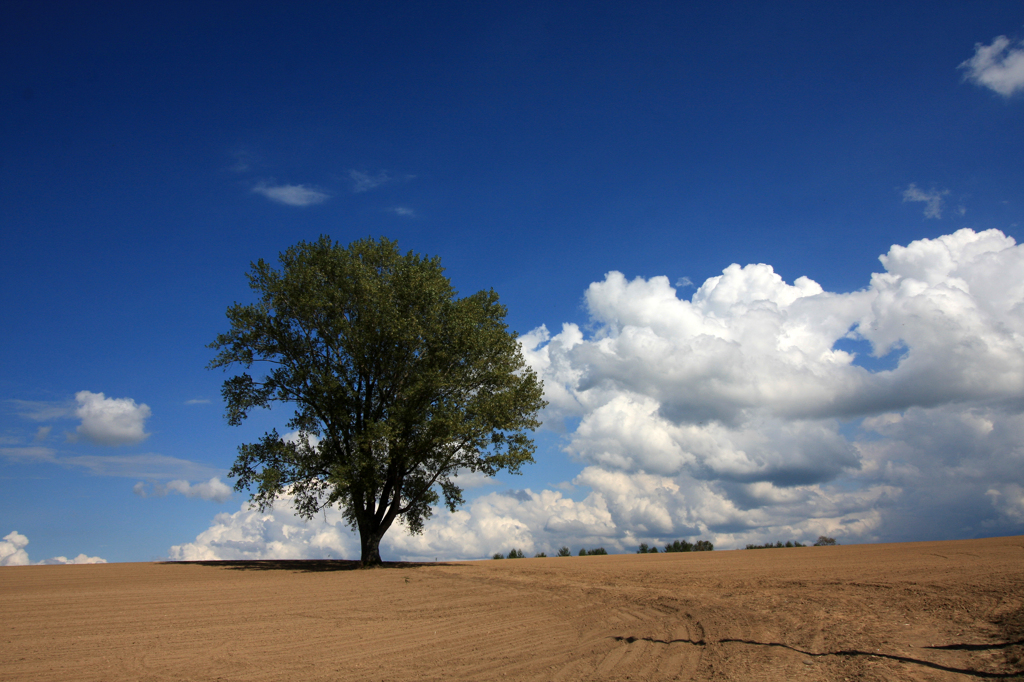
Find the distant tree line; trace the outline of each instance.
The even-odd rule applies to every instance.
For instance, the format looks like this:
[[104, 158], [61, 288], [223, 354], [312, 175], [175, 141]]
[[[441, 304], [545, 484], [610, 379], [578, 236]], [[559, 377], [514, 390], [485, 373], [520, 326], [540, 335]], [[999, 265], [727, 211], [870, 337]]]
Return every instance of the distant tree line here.
[[762, 545], [754, 544], [750, 544], [746, 545], [745, 549], [754, 549], [777, 548], [806, 547], [807, 546], [799, 542], [791, 541], [784, 543], [778, 540], [775, 544], [769, 542]]
[[[685, 540], [677, 540], [665, 545], [664, 550], [659, 550], [657, 546], [650, 546], [646, 543], [640, 543], [637, 553], [641, 554], [654, 553], [661, 553], [711, 551], [715, 548], [711, 541], [701, 540], [691, 543]], [[791, 540], [785, 542], [779, 541], [762, 544], [747, 544], [745, 549], [788, 548], [808, 546], [800, 542]], [[508, 559], [525, 558], [525, 554], [517, 548], [513, 548], [506, 555], [499, 552], [492, 555], [493, 559]], [[607, 550], [602, 547], [592, 549], [580, 548], [578, 556], [608, 555]], [[833, 538], [821, 535], [813, 546], [834, 546], [840, 544]], [[560, 557], [572, 556], [569, 546], [561, 546], [555, 556]], [[547, 558], [546, 553], [540, 552], [533, 558]]]
[[[512, 548], [507, 555], [500, 552], [493, 554], [492, 559], [496, 560], [509, 558], [510, 559], [525, 558], [525, 554], [517, 548]], [[579, 552], [578, 556], [608, 555], [607, 549], [601, 547], [591, 549], [581, 548]], [[558, 548], [556, 556], [561, 557], [565, 557], [572, 556], [570, 548], [566, 546]], [[548, 556], [543, 552], [539, 552], [533, 558], [545, 558]]]
[[[788, 541], [784, 543], [777, 541], [774, 544], [769, 542], [762, 545], [752, 544], [746, 545], [746, 549], [781, 548], [802, 547], [807, 546], [797, 541]], [[818, 539], [813, 546], [834, 546], [840, 544], [833, 538], [822, 535]]]
[[[663, 552], [667, 553], [678, 552], [705, 551], [711, 551], [715, 548], [710, 541], [702, 540], [692, 543], [685, 540], [677, 540], [665, 546]], [[637, 553], [643, 554], [650, 553], [659, 553], [658, 546], [650, 546], [646, 543], [640, 543]]]

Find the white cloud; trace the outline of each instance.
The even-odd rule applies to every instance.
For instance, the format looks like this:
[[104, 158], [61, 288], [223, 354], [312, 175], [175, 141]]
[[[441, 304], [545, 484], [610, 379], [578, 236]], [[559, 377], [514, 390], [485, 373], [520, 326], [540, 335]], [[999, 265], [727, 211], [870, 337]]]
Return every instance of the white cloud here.
[[286, 497], [277, 502], [274, 509], [263, 512], [250, 509], [247, 502], [242, 504], [239, 512], [218, 514], [209, 528], [198, 535], [194, 542], [172, 546], [168, 556], [173, 560], [188, 561], [226, 559], [260, 559], [359, 558], [359, 541], [345, 523], [339, 511], [330, 509], [309, 523], [295, 515], [290, 498]]
[[[821, 504], [836, 500], [835, 480], [862, 491], [886, 493], [878, 498], [855, 498], [842, 514], [855, 513], [856, 499], [864, 499], [863, 518], [887, 518], [885, 504], [906, 510], [908, 504], [954, 514], [970, 499], [971, 511], [960, 521], [976, 530], [991, 510], [990, 496], [984, 497], [993, 481], [1020, 482], [1023, 474], [1005, 464], [1020, 452], [1013, 439], [982, 435], [964, 427], [953, 437], [929, 440], [929, 435], [944, 432], [938, 425], [970, 424], [982, 408], [995, 411], [985, 419], [1004, 425], [1001, 433], [1018, 433], [1012, 425], [1024, 409], [1024, 249], [996, 230], [980, 233], [966, 230], [904, 246], [895, 245], [880, 259], [886, 270], [873, 276], [865, 289], [847, 294], [829, 293], [805, 277], [787, 285], [768, 265], [728, 266], [721, 276], [708, 279], [689, 300], [680, 299], [665, 277], [627, 281], [619, 272], [589, 286], [586, 299], [594, 332], [587, 338], [572, 324], [553, 337], [542, 327], [522, 337], [526, 358], [545, 380], [548, 424], [570, 416], [580, 421], [568, 438], [567, 452], [583, 463], [605, 471], [670, 476], [684, 490], [688, 481], [707, 486], [701, 494], [707, 500], [722, 499], [701, 512], [707, 520], [719, 506], [753, 500], [750, 486], [812, 491]], [[850, 337], [867, 341], [877, 357], [902, 348], [898, 365], [892, 371], [870, 372], [857, 364], [854, 355], [834, 348], [838, 340]], [[978, 484], [962, 485], [956, 496], [940, 490], [961, 464], [936, 465], [973, 443]], [[937, 492], [929, 497], [907, 494], [903, 477], [914, 466]], [[913, 430], [879, 433], [876, 420], [888, 412], [922, 424]], [[782, 512], [766, 502], [758, 524], [773, 527]], [[721, 531], [739, 522], [728, 514], [719, 515]], [[758, 517], [751, 509], [739, 515], [747, 523]], [[873, 526], [897, 534], [897, 527]], [[858, 432], [857, 420], [869, 418]]]
[[1019, 91], [1024, 90], [1024, 40], [1011, 48], [1011, 41], [1005, 36], [997, 36], [990, 45], [976, 44], [974, 56], [960, 64], [958, 68], [965, 70], [965, 79], [992, 90], [1004, 96], [1008, 97]]
[[303, 207], [321, 203], [329, 199], [330, 195], [322, 191], [301, 185], [269, 185], [262, 181], [252, 188], [253, 192], [260, 194], [273, 201], [291, 206]]
[[196, 497], [206, 500], [221, 503], [230, 498], [232, 493], [232, 488], [220, 481], [219, 477], [213, 477], [207, 481], [191, 485], [187, 480], [181, 479], [171, 480], [165, 484], [155, 483], [148, 488], [144, 482], [138, 482], [133, 487], [133, 492], [140, 497], [162, 497], [170, 493], [180, 494], [189, 497]]
[[137, 404], [130, 398], [113, 399], [105, 397], [103, 393], [92, 393], [88, 391], [80, 391], [74, 396], [78, 405], [74, 415], [81, 419], [81, 424], [77, 428], [77, 432], [91, 442], [102, 445], [114, 446], [139, 443], [150, 435], [144, 432], [145, 421], [151, 414], [150, 408], [144, 404]]
[[414, 210], [406, 207], [393, 207], [387, 210], [398, 216], [412, 218], [416, 217], [416, 214]]
[[185, 402], [186, 405], [209, 404], [211, 401], [208, 399], [203, 398], [201, 399], [190, 399]]
[[[29, 538], [13, 530], [0, 541], [0, 566], [21, 566], [30, 564], [29, 557], [25, 548], [29, 543]], [[90, 557], [84, 554], [79, 554], [71, 560], [64, 556], [59, 556], [37, 562], [37, 565], [80, 564], [87, 564], [108, 563], [104, 559], [97, 557]]]
[[[949, 190], [938, 191], [933, 188], [930, 192], [926, 192], [917, 187], [915, 183], [911, 183], [903, 193], [903, 202], [921, 202], [925, 203], [924, 214], [926, 218], [941, 219], [942, 212], [944, 205], [944, 201], [943, 197], [949, 194]], [[958, 213], [963, 216], [964, 211]]]
[[352, 191], [356, 193], [362, 193], [376, 188], [392, 181], [392, 178], [388, 175], [386, 171], [382, 171], [376, 175], [371, 175], [367, 173], [355, 170], [351, 170], [348, 175], [352, 181]]
[[[586, 333], [576, 324], [564, 324], [554, 336], [543, 326], [520, 337], [525, 358], [545, 381], [545, 426], [562, 430], [566, 450], [583, 470], [562, 490], [489, 492], [454, 513], [439, 509], [419, 537], [394, 527], [385, 538], [381, 551], [394, 558], [475, 558], [516, 547], [529, 554], [568, 545], [632, 552], [640, 541], [659, 544], [678, 538], [706, 538], [722, 549], [773, 540], [813, 541], [821, 533], [847, 542], [920, 540], [1024, 532], [1024, 253], [1024, 248], [999, 231], [964, 231], [891, 247], [863, 289], [849, 293], [829, 292], [805, 277], [788, 284], [767, 264], [731, 265], [683, 299], [665, 277], [627, 279], [616, 271], [589, 286], [584, 297], [591, 317]], [[324, 556], [327, 550], [354, 559], [358, 545], [335, 511], [305, 526], [284, 510], [261, 516], [247, 511], [222, 516], [194, 542], [175, 550], [182, 557]], [[874, 355], [900, 354], [894, 368], [871, 372], [835, 344], [848, 338], [863, 341]]]
[[24, 548], [29, 542], [26, 536], [20, 534], [16, 531], [12, 531], [0, 541], [0, 566], [8, 566], [29, 565], [29, 560], [28, 555]]

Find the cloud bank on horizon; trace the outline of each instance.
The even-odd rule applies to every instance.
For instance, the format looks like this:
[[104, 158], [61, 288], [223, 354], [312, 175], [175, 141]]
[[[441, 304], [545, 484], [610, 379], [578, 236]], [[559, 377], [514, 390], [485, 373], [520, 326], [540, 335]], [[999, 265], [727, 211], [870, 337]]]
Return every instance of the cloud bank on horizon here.
[[[0, 540], [0, 566], [23, 566], [32, 564], [25, 548], [29, 543], [28, 537], [13, 530]], [[36, 562], [35, 565], [95, 564], [108, 562], [100, 557], [91, 557], [84, 554], [80, 554], [70, 559], [64, 556], [58, 556]]]
[[[477, 558], [513, 548], [551, 554], [558, 546], [603, 546], [613, 551], [632, 551], [638, 543], [702, 537], [723, 548], [776, 539], [812, 540], [820, 533], [855, 542], [1017, 533], [1024, 522], [1024, 275], [1024, 248], [998, 230], [961, 231], [890, 248], [863, 290], [831, 293], [804, 276], [788, 284], [767, 264], [732, 265], [703, 283], [689, 299], [681, 298], [666, 277], [628, 279], [614, 270], [584, 293], [591, 325], [564, 324], [556, 335], [542, 325], [520, 339], [528, 362], [545, 380], [547, 427], [564, 431], [564, 449], [585, 468], [562, 490], [490, 492], [453, 514], [439, 509], [419, 537], [395, 528], [385, 537], [383, 550], [404, 559]], [[286, 498], [274, 510], [223, 513], [192, 542], [170, 548], [173, 559], [358, 556], [358, 542], [334, 510], [308, 523], [292, 515]]]

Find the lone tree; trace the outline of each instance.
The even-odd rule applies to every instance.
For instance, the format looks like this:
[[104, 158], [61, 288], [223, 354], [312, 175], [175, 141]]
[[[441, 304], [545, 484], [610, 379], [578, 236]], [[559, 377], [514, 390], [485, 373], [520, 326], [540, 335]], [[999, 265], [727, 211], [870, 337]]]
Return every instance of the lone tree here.
[[[299, 434], [286, 440], [273, 429], [256, 442], [242, 445], [230, 473], [239, 492], [255, 487], [250, 499], [262, 512], [280, 496], [291, 495], [298, 514], [309, 519], [328, 506], [337, 505], [360, 537], [362, 566], [381, 566], [379, 542], [399, 516], [413, 534], [419, 533], [441, 495], [451, 512], [464, 501], [456, 479], [459, 472], [516, 473], [524, 463], [533, 462], [534, 445], [527, 433], [540, 425], [536, 415], [544, 405], [541, 382], [525, 363], [516, 336], [504, 323], [506, 312], [493, 289], [459, 299], [437, 258], [399, 252], [396, 241], [361, 239], [344, 248], [324, 235], [314, 243], [301, 242], [280, 254], [280, 271], [259, 259], [248, 274], [250, 286], [260, 296], [257, 304], [233, 304], [226, 312], [232, 328], [208, 346], [218, 351], [209, 368], [240, 365], [245, 371], [225, 381], [222, 388], [228, 423], [239, 426], [254, 409], [285, 403], [296, 410], [286, 426]], [[249, 374], [255, 363], [266, 363], [266, 373]]]

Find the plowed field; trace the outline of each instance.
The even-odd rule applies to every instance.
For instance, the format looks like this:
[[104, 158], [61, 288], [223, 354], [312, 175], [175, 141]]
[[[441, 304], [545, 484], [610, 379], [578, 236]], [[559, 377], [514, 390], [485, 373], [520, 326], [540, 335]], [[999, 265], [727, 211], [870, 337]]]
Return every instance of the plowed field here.
[[341, 561], [154, 563], [0, 568], [0, 680], [629, 680], [918, 680], [1013, 679], [1024, 667], [1024, 537], [963, 541], [647, 555], [624, 555], [405, 565], [363, 571]]

